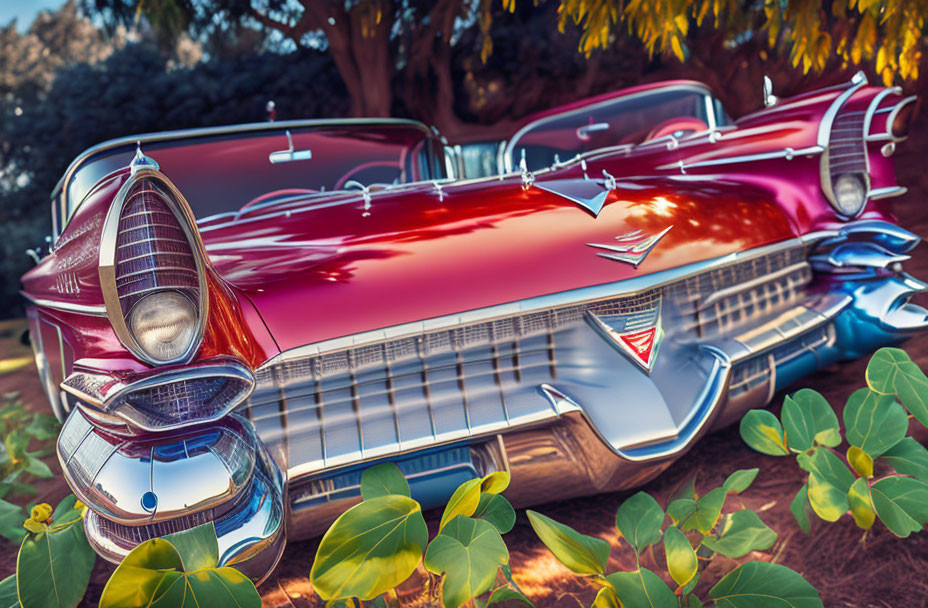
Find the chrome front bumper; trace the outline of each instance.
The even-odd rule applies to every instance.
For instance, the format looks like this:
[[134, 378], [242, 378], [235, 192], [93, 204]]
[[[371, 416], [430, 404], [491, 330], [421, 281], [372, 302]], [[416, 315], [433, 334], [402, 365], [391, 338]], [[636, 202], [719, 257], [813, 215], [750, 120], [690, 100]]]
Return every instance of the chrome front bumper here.
[[[507, 496], [518, 506], [638, 486], [684, 455], [705, 432], [734, 422], [749, 409], [767, 404], [778, 391], [813, 371], [899, 341], [928, 325], [928, 313], [908, 300], [928, 286], [902, 273], [899, 265], [919, 239], [892, 224], [863, 221], [809, 240], [730, 259], [714, 267], [668, 277], [660, 284], [599, 287], [525, 303], [348, 338], [281, 355], [254, 372], [254, 391], [238, 415], [224, 416], [237, 402], [215, 403], [195, 426], [144, 434], [132, 429], [139, 411], [152, 420], [149, 404], [125, 399], [165, 380], [147, 378], [121, 385], [73, 374], [65, 383], [72, 410], [59, 439], [59, 456], [69, 484], [93, 512], [86, 520], [87, 537], [102, 556], [117, 561], [140, 541], [211, 520], [216, 522], [223, 562], [243, 567], [257, 581], [268, 574], [279, 557], [286, 539], [319, 535], [345, 509], [360, 500], [360, 474], [371, 462], [395, 461], [410, 480], [413, 494], [426, 508], [442, 504], [461, 481], [496, 470], [509, 470], [513, 477]], [[624, 323], [652, 317], [655, 306], [665, 334], [652, 368], [647, 370], [628, 356], [592, 317]], [[225, 374], [226, 394], [241, 397], [240, 384], [249, 382], [250, 370]], [[199, 378], [190, 367], [178, 376], [187, 382]], [[213, 361], [199, 370], [216, 369]]]

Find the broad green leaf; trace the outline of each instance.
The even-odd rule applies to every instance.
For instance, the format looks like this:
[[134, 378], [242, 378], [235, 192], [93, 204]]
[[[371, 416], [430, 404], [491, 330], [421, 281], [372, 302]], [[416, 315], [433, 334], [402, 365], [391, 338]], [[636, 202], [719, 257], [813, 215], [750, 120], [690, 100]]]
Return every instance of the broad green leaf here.
[[854, 480], [854, 476], [843, 462], [830, 451], [824, 448], [817, 448], [812, 455], [802, 454], [797, 455], [797, 462], [802, 469], [818, 475], [820, 479], [838, 488], [841, 492], [846, 494]]
[[55, 524], [61, 524], [76, 518], [82, 516], [82, 508], [75, 508], [77, 501], [77, 496], [70, 494], [60, 501], [52, 513], [52, 519]]
[[523, 594], [517, 590], [507, 586], [502, 586], [492, 592], [487, 602], [487, 606], [499, 604], [505, 604], [510, 606], [520, 604], [534, 608], [534, 604]]
[[772, 413], [766, 410], [754, 409], [746, 413], [740, 424], [740, 433], [742, 438], [751, 448], [762, 453], [775, 456], [789, 455], [789, 451], [786, 446], [782, 427], [780, 423]]
[[903, 350], [896, 348], [881, 348], [872, 357], [867, 367], [866, 378], [868, 386], [873, 390], [884, 395], [895, 395], [922, 425], [928, 426], [928, 378]]
[[809, 514], [811, 510], [811, 506], [809, 502], [808, 493], [808, 484], [804, 484], [794, 498], [791, 504], [790, 509], [801, 529], [808, 535], [810, 531], [810, 521]]
[[681, 499], [689, 499], [695, 501], [696, 497], [695, 490], [695, 475], [688, 477], [687, 481], [675, 489], [668, 500], [668, 504]]
[[22, 508], [16, 505], [0, 499], [0, 534], [9, 541], [18, 545], [26, 535], [26, 531], [23, 527], [23, 522], [28, 516]]
[[162, 537], [168, 541], [180, 555], [184, 571], [189, 572], [205, 568], [215, 568], [218, 564], [219, 557], [218, 542], [213, 521], [199, 526]]
[[632, 572], [619, 572], [611, 574], [606, 578], [610, 585], [614, 588], [623, 608], [678, 608], [675, 594], [661, 579], [658, 575], [645, 568]]
[[752, 469], [745, 469], [736, 471], [729, 476], [724, 483], [723, 486], [727, 493], [733, 493], [738, 494], [748, 489], [758, 475], [759, 469], [756, 468]]
[[138, 545], [117, 568], [105, 586], [99, 604], [100, 608], [137, 608], [141, 606], [153, 608], [222, 608], [232, 606], [239, 608], [260, 608], [261, 599], [253, 583], [242, 573], [231, 567], [207, 568], [185, 573], [181, 556], [170, 542], [159, 537]]
[[390, 495], [363, 501], [342, 514], [329, 528], [320, 542], [310, 574], [310, 582], [324, 600], [352, 597], [369, 600], [397, 586], [411, 575], [419, 563], [428, 540], [428, 531], [418, 503], [410, 498], [397, 495]]
[[17, 579], [18, 595], [23, 608], [72, 608], [79, 603], [87, 587], [96, 556], [86, 541], [82, 519], [54, 523], [41, 533], [29, 533], [23, 541], [17, 559]]
[[873, 458], [866, 452], [857, 446], [851, 445], [847, 452], [847, 459], [852, 468], [863, 478], [871, 478], [873, 475]]
[[33, 417], [29, 424], [25, 428], [26, 433], [41, 441], [56, 439], [60, 430], [60, 424], [55, 416], [47, 413], [36, 413]]
[[531, 526], [544, 544], [562, 564], [578, 575], [603, 575], [610, 550], [609, 543], [604, 540], [579, 533], [569, 527], [529, 509], [527, 513]]
[[869, 486], [865, 478], [858, 478], [852, 485], [849, 491], [848, 498], [851, 512], [856, 524], [861, 528], [866, 530], [873, 526], [875, 519], [875, 512], [870, 495]]
[[813, 438], [816, 432], [811, 411], [806, 411], [791, 398], [787, 396], [782, 407], [781, 418], [789, 449], [796, 452], [803, 452], [813, 447]]
[[665, 516], [664, 512], [654, 498], [644, 492], [639, 492], [622, 502], [616, 513], [616, 526], [621, 535], [629, 542], [639, 555], [647, 546], [659, 541], [661, 537], [661, 529]]
[[846, 492], [833, 485], [816, 473], [810, 473], [808, 481], [808, 496], [812, 509], [821, 519], [832, 522], [836, 521], [849, 510], [849, 505]]
[[928, 521], [928, 484], [912, 478], [897, 476], [880, 479], [871, 486], [870, 493], [874, 508], [876, 513], [890, 531], [901, 537], [906, 537], [913, 532], [918, 532]]
[[888, 464], [899, 474], [912, 476], [922, 481], [928, 482], [928, 450], [912, 437], [907, 437], [882, 454], [880, 459]]
[[755, 550], [762, 551], [770, 548], [776, 540], [777, 534], [764, 524], [757, 514], [749, 510], [738, 510], [727, 517], [719, 538], [711, 537], [705, 538], [702, 544], [715, 552], [730, 558], [740, 558]]
[[482, 480], [479, 478], [474, 478], [463, 483], [455, 490], [445, 508], [440, 521], [439, 530], [440, 530], [458, 515], [469, 517], [473, 515], [479, 503], [481, 492], [481, 486]]
[[363, 500], [368, 500], [374, 498], [395, 494], [407, 497], [411, 496], [409, 485], [402, 473], [395, 463], [382, 463], [367, 469], [362, 473], [360, 492]]
[[811, 418], [812, 438], [816, 443], [830, 447], [834, 447], [842, 443], [838, 418], [829, 402], [819, 393], [811, 389], [805, 388], [794, 393], [791, 398], [792, 402], [800, 408], [803, 417], [807, 419]]
[[878, 457], [905, 437], [908, 427], [908, 418], [902, 406], [897, 403], [892, 395], [882, 395], [866, 388], [855, 391], [850, 397], [844, 411], [844, 418], [847, 439], [850, 444], [859, 447], [873, 457]]
[[694, 515], [696, 510], [696, 499], [682, 498], [673, 501], [668, 506], [667, 513], [677, 525], [681, 525]]
[[698, 565], [696, 554], [686, 536], [677, 527], [669, 527], [664, 534], [663, 542], [668, 571], [675, 582], [680, 586], [686, 585], [696, 574]]
[[509, 563], [509, 553], [498, 531], [489, 522], [468, 517], [455, 517], [429, 545], [425, 555], [424, 564], [427, 570], [436, 574], [446, 574], [442, 586], [442, 605], [446, 608], [455, 608], [490, 589], [495, 579], [498, 567]]
[[709, 594], [718, 608], [823, 608], [823, 604], [816, 589], [796, 572], [782, 565], [756, 561], [745, 563], [729, 573], [710, 590]]
[[597, 593], [592, 604], [592, 608], [622, 608], [615, 590], [610, 586], [603, 586]]
[[504, 534], [512, 530], [516, 520], [516, 512], [506, 498], [498, 494], [485, 494], [481, 495], [478, 506], [472, 517], [488, 521], [495, 526], [500, 534]]
[[511, 478], [510, 473], [506, 471], [496, 471], [483, 477], [481, 481], [481, 493], [499, 494], [505, 490], [509, 485]]
[[0, 608], [20, 608], [20, 605], [17, 593], [16, 577], [15, 573], [0, 582]]
[[[689, 517], [679, 520], [678, 525], [682, 531], [698, 530], [707, 535], [713, 529], [718, 521], [727, 493], [723, 486], [710, 491], [695, 501], [695, 509]], [[688, 507], [688, 503], [683, 502], [681, 507]]]
[[703, 608], [704, 604], [698, 597], [694, 595], [690, 595], [687, 602], [687, 608]]
[[24, 470], [28, 473], [38, 478], [45, 479], [51, 478], [53, 474], [48, 466], [41, 460], [30, 453], [25, 453], [24, 458], [25, 466]]

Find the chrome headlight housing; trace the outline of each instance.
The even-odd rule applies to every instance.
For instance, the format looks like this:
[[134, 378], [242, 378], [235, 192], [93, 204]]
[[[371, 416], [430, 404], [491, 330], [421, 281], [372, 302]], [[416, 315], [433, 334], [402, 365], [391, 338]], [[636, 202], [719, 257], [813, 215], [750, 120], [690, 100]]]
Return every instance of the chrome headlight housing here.
[[160, 171], [156, 163], [139, 152], [132, 164], [130, 177], [119, 191], [105, 219], [101, 238], [99, 276], [108, 318], [119, 340], [135, 356], [146, 363], [157, 365], [189, 362], [198, 351], [205, 329], [208, 299], [204, 250], [195, 227], [195, 220], [186, 201], [178, 190]]

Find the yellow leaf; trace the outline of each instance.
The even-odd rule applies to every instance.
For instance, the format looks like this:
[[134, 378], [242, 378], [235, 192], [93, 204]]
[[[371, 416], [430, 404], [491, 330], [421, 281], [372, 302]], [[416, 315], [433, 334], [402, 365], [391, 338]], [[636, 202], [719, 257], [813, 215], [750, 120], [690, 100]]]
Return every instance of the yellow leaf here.
[[860, 476], [866, 478], [871, 478], [873, 475], [873, 459], [866, 451], [856, 446], [850, 446], [847, 452], [847, 459], [849, 463]]
[[674, 54], [681, 63], [686, 59], [681, 45], [678, 37], [674, 36], [671, 40], [671, 43]]

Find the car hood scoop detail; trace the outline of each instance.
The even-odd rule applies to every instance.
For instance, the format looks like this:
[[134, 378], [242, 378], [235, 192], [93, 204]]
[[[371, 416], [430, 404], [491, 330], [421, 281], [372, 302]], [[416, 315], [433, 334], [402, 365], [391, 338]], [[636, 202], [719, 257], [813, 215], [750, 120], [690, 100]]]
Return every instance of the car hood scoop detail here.
[[584, 179], [549, 179], [547, 180], [537, 180], [532, 184], [536, 187], [567, 199], [588, 211], [596, 218], [603, 207], [610, 192], [598, 180]]

